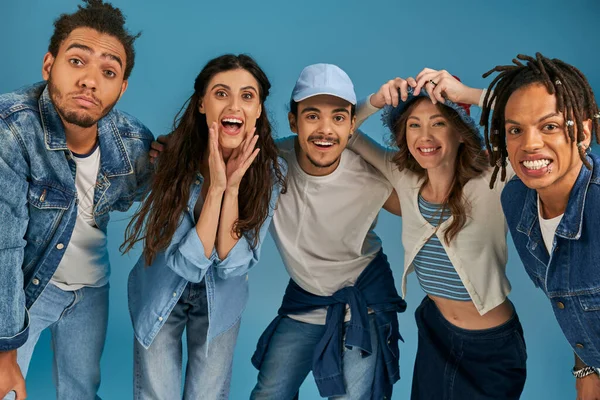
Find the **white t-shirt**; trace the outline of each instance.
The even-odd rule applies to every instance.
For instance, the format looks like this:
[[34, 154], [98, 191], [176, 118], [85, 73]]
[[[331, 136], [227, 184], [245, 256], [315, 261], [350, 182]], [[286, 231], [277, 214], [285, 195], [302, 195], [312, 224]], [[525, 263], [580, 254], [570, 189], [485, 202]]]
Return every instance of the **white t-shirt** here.
[[108, 283], [110, 271], [106, 234], [96, 226], [93, 215], [94, 199], [94, 190], [100, 165], [100, 149], [98, 145], [90, 154], [84, 155], [73, 154], [76, 165], [75, 187], [76, 185], [78, 203], [77, 208], [77, 216], [73, 232], [62, 259], [51, 280], [52, 283], [63, 290], [73, 291], [86, 286], [99, 287]]
[[541, 212], [541, 202], [538, 194], [538, 215], [543, 239], [548, 252], [551, 256], [552, 253], [555, 233], [558, 226], [564, 214], [564, 213], [553, 218], [549, 219], [543, 219]]
[[[380, 210], [392, 191], [392, 186], [382, 174], [353, 152], [346, 150], [342, 153], [339, 165], [331, 174], [324, 176], [312, 176], [305, 173], [298, 164], [294, 147], [296, 136], [278, 141], [279, 155], [288, 162], [287, 192], [280, 196], [271, 227], [271, 232], [290, 276], [304, 290], [320, 296], [329, 296], [344, 287], [353, 285], [360, 274], [373, 259], [381, 248], [381, 241], [373, 230]], [[326, 307], [303, 315], [289, 315], [294, 319], [313, 324], [325, 324]]]

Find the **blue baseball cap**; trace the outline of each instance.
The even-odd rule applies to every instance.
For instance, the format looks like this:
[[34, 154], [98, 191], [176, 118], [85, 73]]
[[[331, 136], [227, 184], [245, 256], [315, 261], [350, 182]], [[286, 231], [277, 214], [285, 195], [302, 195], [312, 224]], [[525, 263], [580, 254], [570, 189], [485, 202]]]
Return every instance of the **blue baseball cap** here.
[[342, 69], [335, 65], [321, 63], [308, 66], [303, 69], [296, 83], [292, 93], [292, 101], [299, 102], [317, 95], [329, 95], [337, 97], [347, 101], [353, 105], [357, 103], [353, 84], [350, 78]]

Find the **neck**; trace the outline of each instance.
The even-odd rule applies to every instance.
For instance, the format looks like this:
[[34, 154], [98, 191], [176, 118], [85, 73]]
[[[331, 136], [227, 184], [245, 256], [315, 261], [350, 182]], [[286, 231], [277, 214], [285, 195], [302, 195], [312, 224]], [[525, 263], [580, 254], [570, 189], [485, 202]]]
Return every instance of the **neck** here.
[[579, 175], [580, 169], [584, 167], [582, 162], [572, 167], [562, 178], [561, 178], [549, 186], [541, 189], [536, 189], [540, 199], [541, 207], [540, 213], [544, 219], [548, 219], [556, 217], [564, 213], [567, 207], [570, 195], [571, 192]]
[[84, 128], [73, 124], [67, 123], [63, 121], [64, 130], [66, 139], [67, 147], [73, 152], [79, 154], [86, 154], [92, 151], [97, 142], [98, 134], [97, 124], [94, 125], [88, 128]]
[[313, 164], [307, 156], [302, 150], [296, 139], [295, 146], [295, 150], [296, 158], [301, 169], [307, 174], [313, 176], [324, 176], [328, 175], [332, 173], [336, 170], [339, 165], [341, 159], [341, 155], [334, 163], [328, 166], [322, 167]]
[[454, 180], [455, 172], [453, 168], [436, 168], [435, 170], [427, 170], [428, 183], [423, 188], [421, 194], [426, 200], [435, 203], [443, 203], [447, 201], [447, 198]]

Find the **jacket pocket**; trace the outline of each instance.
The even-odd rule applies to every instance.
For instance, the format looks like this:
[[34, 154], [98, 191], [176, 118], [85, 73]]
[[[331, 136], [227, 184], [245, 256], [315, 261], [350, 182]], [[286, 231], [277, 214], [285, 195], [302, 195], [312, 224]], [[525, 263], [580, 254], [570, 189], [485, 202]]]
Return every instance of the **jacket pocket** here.
[[583, 310], [587, 312], [600, 311], [600, 291], [590, 294], [579, 295], [578, 298], [580, 304]]
[[39, 209], [60, 209], [65, 210], [69, 208], [74, 197], [73, 195], [69, 195], [53, 186], [42, 182], [33, 182], [29, 184], [28, 199], [29, 204]]

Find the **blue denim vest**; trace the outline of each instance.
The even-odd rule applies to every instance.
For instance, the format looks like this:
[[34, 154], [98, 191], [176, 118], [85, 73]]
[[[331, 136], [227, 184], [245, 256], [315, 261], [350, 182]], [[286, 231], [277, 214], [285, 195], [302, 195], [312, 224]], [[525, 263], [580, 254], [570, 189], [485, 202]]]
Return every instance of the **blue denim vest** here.
[[[214, 248], [210, 258], [205, 257], [203, 245], [199, 238], [195, 227], [194, 208], [200, 195], [204, 179], [199, 173], [196, 180], [191, 186], [187, 210], [180, 218], [179, 224], [166, 250], [159, 253], [151, 265], [147, 267], [143, 254], [129, 275], [128, 286], [129, 309], [136, 338], [143, 347], [148, 348], [166, 321], [182, 294], [188, 282], [200, 282], [205, 279], [208, 308], [209, 324], [207, 332], [207, 343], [236, 324], [245, 308], [248, 298], [248, 270], [258, 263], [262, 244], [267, 233], [281, 189], [280, 185], [273, 185], [272, 189], [269, 215], [260, 229], [258, 245], [252, 249], [249, 241], [244, 237], [240, 239], [224, 259], [220, 260]], [[288, 172], [284, 160], [279, 158], [280, 166], [283, 173]]]
[[549, 255], [543, 240], [539, 223], [536, 191], [526, 187], [518, 177], [514, 177], [506, 186], [502, 194], [502, 206], [517, 250], [528, 274], [536, 286], [542, 289], [549, 299], [558, 322], [563, 332], [574, 351], [586, 364], [600, 368], [600, 171], [600, 157], [590, 153], [588, 159], [593, 167], [592, 172], [583, 166], [569, 197], [567, 208], [556, 231], [553, 250]]
[[[406, 303], [397, 293], [392, 272], [385, 255], [381, 249], [377, 255], [358, 277], [354, 286], [342, 288], [331, 296], [318, 296], [304, 290], [291, 279], [288, 285], [278, 315], [265, 330], [259, 339], [256, 350], [252, 358], [253, 365], [260, 370], [271, 339], [281, 319], [288, 314], [301, 313], [328, 306], [326, 321], [326, 331], [314, 350], [312, 371], [321, 396], [326, 397], [338, 396], [346, 394], [342, 364], [343, 323], [347, 303], [350, 307], [351, 319], [345, 333], [345, 345], [349, 347], [358, 346], [368, 357], [376, 357], [373, 388], [370, 398], [374, 400], [391, 398], [394, 383], [399, 380], [399, 351], [398, 340], [402, 340], [399, 330], [397, 314], [406, 310]], [[368, 312], [369, 307], [375, 313], [379, 346], [379, 354], [373, 354], [369, 331]]]
[[[67, 147], [62, 122], [51, 101], [45, 81], [18, 91], [0, 96], [0, 314], [0, 351], [18, 348], [28, 339], [28, 310], [47, 285], [60, 262], [71, 237], [77, 214], [77, 204], [75, 182], [75, 163]], [[95, 189], [93, 214], [97, 227], [106, 232], [110, 210], [126, 211], [135, 199], [142, 196], [152, 171], [147, 156], [153, 137], [149, 130], [136, 119], [122, 112], [114, 110], [98, 122], [98, 139], [101, 152], [100, 168]]]

